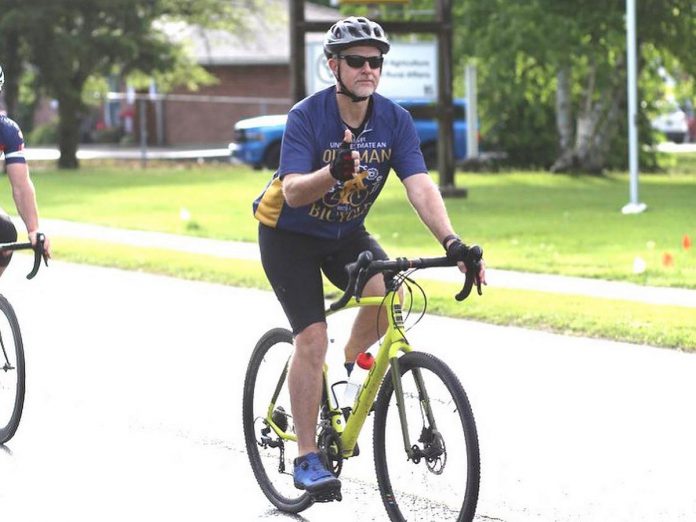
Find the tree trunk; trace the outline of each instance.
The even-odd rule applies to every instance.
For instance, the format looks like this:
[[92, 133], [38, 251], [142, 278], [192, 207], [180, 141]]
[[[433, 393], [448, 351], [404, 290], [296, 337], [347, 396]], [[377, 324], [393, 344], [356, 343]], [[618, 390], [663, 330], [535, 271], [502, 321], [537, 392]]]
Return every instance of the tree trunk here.
[[611, 143], [615, 136], [619, 127], [618, 123], [621, 104], [624, 99], [625, 90], [615, 85], [613, 88], [609, 89], [606, 95], [605, 101], [602, 105], [601, 117], [598, 122], [591, 146], [590, 154], [585, 159], [584, 164], [584, 168], [590, 172], [601, 173], [605, 168], [610, 149]]
[[563, 65], [560, 69], [557, 74], [556, 107], [556, 120], [559, 137], [559, 147], [561, 155], [566, 154], [572, 146], [573, 134], [572, 102], [571, 79], [571, 71], [569, 65]]
[[562, 65], [557, 74], [556, 107], [556, 122], [559, 141], [559, 156], [552, 166], [550, 171], [555, 172], [564, 165], [572, 165], [574, 152], [573, 143], [572, 93], [571, 88], [571, 71], [569, 65]]
[[22, 61], [19, 54], [19, 36], [16, 31], [12, 31], [5, 35], [6, 41], [6, 51], [3, 57], [3, 67], [5, 78], [5, 82], [3, 90], [7, 113], [10, 118], [17, 119], [19, 106], [19, 83], [22, 67]]
[[80, 91], [78, 91], [78, 96], [72, 95], [63, 96], [58, 99], [59, 104], [58, 143], [60, 154], [57, 166], [61, 169], [77, 169], [79, 165], [76, 154], [79, 142], [79, 131], [80, 115], [82, 112], [82, 105], [79, 95]]
[[[587, 80], [587, 86], [583, 94], [583, 98], [577, 118], [576, 124], [575, 141], [573, 146], [560, 155], [551, 168], [551, 172], [584, 172], [594, 174], [601, 174], [605, 167], [610, 146], [618, 127], [619, 110], [623, 96], [621, 79], [626, 77], [622, 74], [618, 74], [619, 78], [614, 80], [612, 84], [605, 87], [596, 101], [595, 93], [596, 83], [595, 69], [591, 66]], [[619, 58], [616, 68], [619, 72], [623, 71], [624, 61]]]

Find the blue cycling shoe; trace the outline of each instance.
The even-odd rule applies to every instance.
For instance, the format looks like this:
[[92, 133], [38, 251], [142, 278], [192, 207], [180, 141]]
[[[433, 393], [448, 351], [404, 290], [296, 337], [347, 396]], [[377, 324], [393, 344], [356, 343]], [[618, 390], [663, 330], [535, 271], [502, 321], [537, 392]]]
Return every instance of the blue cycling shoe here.
[[294, 471], [293, 475], [295, 488], [304, 490], [317, 502], [328, 502], [342, 499], [341, 492], [341, 482], [328, 470], [319, 453], [310, 453], [294, 459]]

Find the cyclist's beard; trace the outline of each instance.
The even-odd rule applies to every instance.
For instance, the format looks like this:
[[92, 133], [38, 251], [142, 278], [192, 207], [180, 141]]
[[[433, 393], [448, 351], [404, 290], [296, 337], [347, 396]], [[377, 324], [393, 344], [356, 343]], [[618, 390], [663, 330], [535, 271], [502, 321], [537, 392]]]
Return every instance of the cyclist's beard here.
[[367, 100], [376, 90], [377, 82], [373, 75], [374, 84], [370, 85], [366, 84], [358, 85], [352, 90], [346, 86], [341, 77], [340, 67], [337, 72], [337, 78], [340, 88], [336, 91], [340, 94], [346, 95], [355, 103]]

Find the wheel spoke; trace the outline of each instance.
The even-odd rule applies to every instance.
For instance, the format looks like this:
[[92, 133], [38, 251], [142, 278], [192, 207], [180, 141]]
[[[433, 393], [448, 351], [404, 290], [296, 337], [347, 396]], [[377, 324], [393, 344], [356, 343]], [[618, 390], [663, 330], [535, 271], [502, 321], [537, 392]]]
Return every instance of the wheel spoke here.
[[478, 446], [474, 421], [465, 393], [455, 376], [441, 361], [427, 354], [413, 352], [401, 358], [399, 366], [402, 373], [403, 407], [408, 428], [407, 436], [411, 449], [411, 458], [405, 458], [403, 447], [404, 437], [395, 394], [390, 379], [384, 379], [387, 384], [378, 397], [375, 419], [375, 460], [379, 486], [391, 520], [422, 520], [455, 521], [468, 520], [473, 516], [477, 500], [479, 475]]
[[243, 419], [247, 451], [257, 482], [268, 499], [281, 510], [295, 513], [307, 508], [312, 502], [304, 492], [295, 488], [292, 474], [293, 468], [293, 461], [297, 456], [297, 444], [293, 441], [282, 438], [273, 428], [267, 418], [271, 404], [273, 404], [271, 419], [278, 428], [288, 434], [294, 434], [294, 423], [290, 411], [290, 403], [286, 375], [288, 361], [293, 352], [292, 335], [288, 330], [275, 329], [269, 332], [257, 344], [248, 367], [245, 381], [243, 403]]
[[4, 297], [0, 295], [0, 345], [4, 361], [0, 373], [0, 444], [4, 443], [11, 439], [15, 433], [19, 424], [23, 407], [24, 397], [24, 355], [19, 326], [13, 310], [9, 303]]

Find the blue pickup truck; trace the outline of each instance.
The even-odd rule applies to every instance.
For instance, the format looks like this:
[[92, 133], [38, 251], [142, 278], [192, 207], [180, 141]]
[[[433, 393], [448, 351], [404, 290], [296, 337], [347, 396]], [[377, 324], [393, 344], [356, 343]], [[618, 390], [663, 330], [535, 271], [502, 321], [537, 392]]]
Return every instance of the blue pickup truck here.
[[[281, 141], [286, 121], [286, 115], [266, 115], [238, 121], [234, 127], [234, 141], [228, 146], [232, 157], [257, 169], [265, 168], [273, 170], [277, 169], [279, 162]], [[428, 168], [434, 168], [437, 162], [438, 121], [427, 115], [428, 110], [432, 107], [432, 103], [425, 100], [414, 100], [398, 99], [394, 100], [408, 110], [414, 121], [421, 144], [421, 148]], [[454, 109], [454, 148], [455, 162], [466, 158], [467, 129], [465, 105], [465, 100], [457, 99], [453, 101]]]

